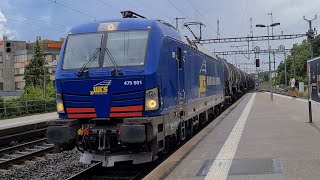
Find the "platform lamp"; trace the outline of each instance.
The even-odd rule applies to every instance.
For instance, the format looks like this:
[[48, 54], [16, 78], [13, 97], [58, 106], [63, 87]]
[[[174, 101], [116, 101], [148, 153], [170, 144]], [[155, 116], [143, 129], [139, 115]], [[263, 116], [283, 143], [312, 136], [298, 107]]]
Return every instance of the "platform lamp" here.
[[270, 50], [270, 39], [269, 28], [272, 27], [280, 25], [280, 23], [273, 23], [270, 25], [257, 24], [256, 27], [267, 28], [268, 36], [268, 46], [269, 62], [269, 83], [270, 93], [271, 101], [273, 101], [273, 95], [272, 78], [271, 65]]

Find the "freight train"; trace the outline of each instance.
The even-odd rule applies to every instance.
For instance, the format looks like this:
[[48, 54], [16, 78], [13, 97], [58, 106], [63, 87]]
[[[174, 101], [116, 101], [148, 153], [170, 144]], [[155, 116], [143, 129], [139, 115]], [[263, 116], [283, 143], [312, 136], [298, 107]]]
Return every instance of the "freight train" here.
[[48, 141], [54, 144], [57, 151], [74, 149], [75, 145], [81, 153], [80, 161], [85, 163], [102, 162], [103, 166], [109, 167], [118, 162], [127, 161], [137, 164], [154, 161], [159, 153], [163, 153], [193, 135], [194, 131], [203, 126], [217, 114], [228, 101], [233, 101], [253, 87], [253, 78], [226, 61], [208, 52], [199, 44], [192, 41], [187, 37], [182, 36], [169, 24], [162, 21], [139, 18], [123, 18], [85, 24], [72, 28], [62, 47], [56, 73], [55, 82], [57, 111], [60, 119], [51, 122], [47, 132]]

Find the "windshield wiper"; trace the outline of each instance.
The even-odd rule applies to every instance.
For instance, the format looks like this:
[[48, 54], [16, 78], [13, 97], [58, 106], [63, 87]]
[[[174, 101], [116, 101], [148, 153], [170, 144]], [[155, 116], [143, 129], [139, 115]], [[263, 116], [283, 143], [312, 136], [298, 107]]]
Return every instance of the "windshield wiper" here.
[[120, 68], [117, 64], [111, 53], [107, 47], [105, 47], [105, 50], [107, 54], [114, 66], [119, 75], [123, 75], [123, 74]]
[[87, 69], [88, 64], [94, 60], [95, 58], [96, 60], [97, 55], [100, 53], [103, 40], [103, 36], [102, 34], [100, 45], [100, 47], [96, 48], [96, 49], [90, 57], [83, 66], [82, 66], [77, 75], [78, 77], [82, 76], [83, 72]]
[[94, 52], [87, 61], [82, 67], [79, 71], [77, 75], [78, 77], [82, 76], [83, 72], [87, 69], [87, 65], [94, 60], [101, 50], [101, 48], [96, 48], [96, 50]]

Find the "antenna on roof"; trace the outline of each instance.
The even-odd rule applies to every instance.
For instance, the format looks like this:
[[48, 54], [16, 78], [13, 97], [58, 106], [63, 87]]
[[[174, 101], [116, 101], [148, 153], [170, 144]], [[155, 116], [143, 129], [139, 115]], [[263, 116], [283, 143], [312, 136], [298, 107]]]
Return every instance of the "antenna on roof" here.
[[147, 18], [143, 16], [136, 13], [132, 11], [121, 11], [121, 13], [124, 19], [125, 18], [142, 18], [146, 19]]

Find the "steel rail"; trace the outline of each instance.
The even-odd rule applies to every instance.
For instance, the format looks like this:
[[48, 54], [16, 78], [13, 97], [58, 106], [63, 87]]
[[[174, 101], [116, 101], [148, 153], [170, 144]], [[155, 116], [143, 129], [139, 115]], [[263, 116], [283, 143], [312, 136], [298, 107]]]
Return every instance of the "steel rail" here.
[[78, 179], [76, 180], [83, 179], [103, 179], [114, 180], [112, 179], [119, 180], [130, 180], [141, 179], [143, 174], [144, 172], [145, 174], [145, 169], [148, 167], [142, 167], [133, 169], [132, 166], [116, 167], [111, 167], [107, 168], [105, 167], [101, 167], [102, 163], [102, 161], [91, 166], [72, 176], [67, 179], [68, 180], [73, 180]]
[[44, 137], [46, 133], [47, 129], [46, 127], [44, 128], [31, 130], [24, 132], [22, 132], [14, 134], [7, 135], [0, 137], [0, 146], [6, 145], [18, 140], [18, 141], [22, 141], [30, 139], [37, 137]]
[[95, 170], [101, 166], [102, 164], [102, 162], [98, 162], [100, 163], [97, 163], [91, 166], [76, 174], [68, 178], [67, 180], [71, 180], [80, 179], [84, 178], [84, 179], [88, 178], [88, 177], [93, 175]]
[[0, 169], [4, 169], [9, 167], [9, 166], [18, 164], [27, 160], [33, 159], [35, 157], [41, 156], [45, 154], [53, 151], [53, 146], [52, 144], [48, 144], [46, 143], [46, 139], [42, 139], [34, 141], [7, 148], [0, 150], [1, 159], [0, 157]]

